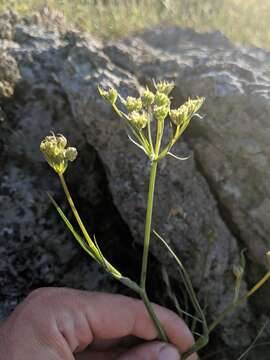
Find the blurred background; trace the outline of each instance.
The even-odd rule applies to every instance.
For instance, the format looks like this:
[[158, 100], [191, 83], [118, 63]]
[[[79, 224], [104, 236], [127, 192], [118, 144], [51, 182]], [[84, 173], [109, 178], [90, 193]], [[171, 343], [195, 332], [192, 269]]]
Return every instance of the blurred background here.
[[46, 6], [51, 9], [59, 10], [63, 13], [69, 22], [102, 38], [120, 38], [129, 34], [155, 26], [174, 26], [190, 27], [200, 32], [218, 30], [234, 42], [263, 48], [270, 49], [270, 30], [269, 26], [270, 6], [270, 0], [261, 1], [255, 0], [140, 0], [44, 0], [0, 0], [0, 11], [9, 7], [20, 13], [28, 15]]

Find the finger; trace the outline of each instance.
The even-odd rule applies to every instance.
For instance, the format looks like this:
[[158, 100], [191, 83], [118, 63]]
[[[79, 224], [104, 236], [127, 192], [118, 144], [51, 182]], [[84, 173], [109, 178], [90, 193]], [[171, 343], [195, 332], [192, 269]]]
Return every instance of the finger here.
[[[141, 301], [119, 295], [99, 293], [91, 293], [83, 291], [69, 290], [74, 292], [74, 300], [76, 303], [76, 309], [79, 309], [87, 319], [91, 336], [91, 342], [95, 339], [113, 339], [131, 335], [147, 340], [154, 340], [157, 336], [157, 331], [144, 305]], [[193, 337], [186, 325], [175, 313], [158, 305], [154, 305], [155, 310], [159, 319], [162, 324], [170, 342], [176, 346], [182, 352], [187, 351], [194, 342]]]
[[175, 348], [171, 346], [161, 342], [153, 342], [149, 343], [146, 343], [133, 348], [121, 356], [120, 355], [119, 360], [180, 360], [180, 356], [179, 351]]
[[75, 360], [118, 360], [120, 357], [125, 351], [124, 349], [116, 349], [104, 351], [99, 352], [101, 351], [91, 350], [90, 349], [83, 352], [84, 353], [77, 354], [74, 356]]
[[[70, 289], [45, 288], [35, 292], [22, 304], [16, 310], [8, 323], [20, 339], [20, 328], [23, 338], [27, 327], [30, 327], [39, 341], [57, 349], [59, 353], [66, 354], [83, 351], [90, 343], [102, 340], [113, 340], [132, 335], [145, 340], [153, 340], [157, 338], [157, 331], [144, 305], [141, 301], [124, 296], [112, 294], [94, 293]], [[156, 313], [171, 343], [175, 345], [181, 352], [187, 351], [194, 342], [193, 337], [186, 325], [174, 312], [157, 305], [153, 305]]]

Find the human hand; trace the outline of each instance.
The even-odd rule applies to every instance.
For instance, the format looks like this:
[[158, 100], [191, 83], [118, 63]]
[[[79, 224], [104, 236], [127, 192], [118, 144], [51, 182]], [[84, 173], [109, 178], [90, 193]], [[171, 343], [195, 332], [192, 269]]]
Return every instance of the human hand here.
[[[157, 332], [142, 302], [125, 296], [60, 288], [43, 288], [34, 291], [18, 306], [0, 329], [0, 360], [110, 360], [116, 359], [123, 360], [156, 360], [160, 359], [175, 360], [180, 358], [177, 349], [181, 352], [185, 352], [194, 342], [192, 335], [183, 321], [173, 312], [158, 305], [154, 305], [155, 310], [173, 347], [158, 341], [154, 341], [157, 337]], [[134, 339], [140, 339], [145, 342], [138, 344], [134, 344]], [[196, 360], [198, 356], [194, 354], [187, 360]]]

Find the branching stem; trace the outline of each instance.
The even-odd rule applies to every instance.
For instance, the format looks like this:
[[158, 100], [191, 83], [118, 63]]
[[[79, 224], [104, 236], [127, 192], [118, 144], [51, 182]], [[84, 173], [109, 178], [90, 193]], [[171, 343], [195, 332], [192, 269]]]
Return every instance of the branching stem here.
[[152, 306], [148, 298], [146, 291], [146, 285], [147, 271], [149, 251], [150, 240], [152, 219], [153, 203], [155, 184], [157, 169], [157, 162], [153, 161], [151, 165], [149, 186], [147, 207], [146, 218], [145, 230], [144, 245], [143, 253], [141, 274], [140, 289], [140, 295], [147, 309], [149, 314], [155, 325], [159, 335], [160, 339], [166, 342], [169, 342], [166, 335], [159, 320], [156, 315]]
[[261, 286], [265, 284], [265, 283], [270, 277], [270, 271], [268, 271], [262, 279], [255, 285], [244, 295], [240, 298], [239, 299], [239, 300], [228, 305], [222, 313], [218, 316], [216, 320], [214, 320], [212, 324], [209, 325], [209, 333], [213, 331], [216, 327], [222, 321], [224, 317], [230, 313], [233, 309], [240, 305], [245, 301], [258, 290]]

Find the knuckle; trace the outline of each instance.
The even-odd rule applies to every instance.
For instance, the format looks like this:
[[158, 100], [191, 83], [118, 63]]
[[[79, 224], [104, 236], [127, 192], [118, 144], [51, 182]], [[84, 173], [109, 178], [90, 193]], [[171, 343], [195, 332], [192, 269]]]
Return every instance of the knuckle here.
[[[44, 316], [44, 311], [48, 308], [43, 306], [47, 301], [48, 297], [52, 292], [52, 288], [37, 288], [31, 292], [19, 306], [18, 308], [20, 316], [20, 318], [23, 318], [28, 320], [35, 319], [39, 317], [43, 314]], [[43, 310], [42, 314], [39, 313], [42, 308]]]
[[50, 294], [51, 294], [56, 290], [53, 288], [48, 287], [44, 287], [42, 288], [38, 288], [34, 290], [28, 295], [28, 297], [26, 298], [30, 300], [43, 298], [49, 295]]

